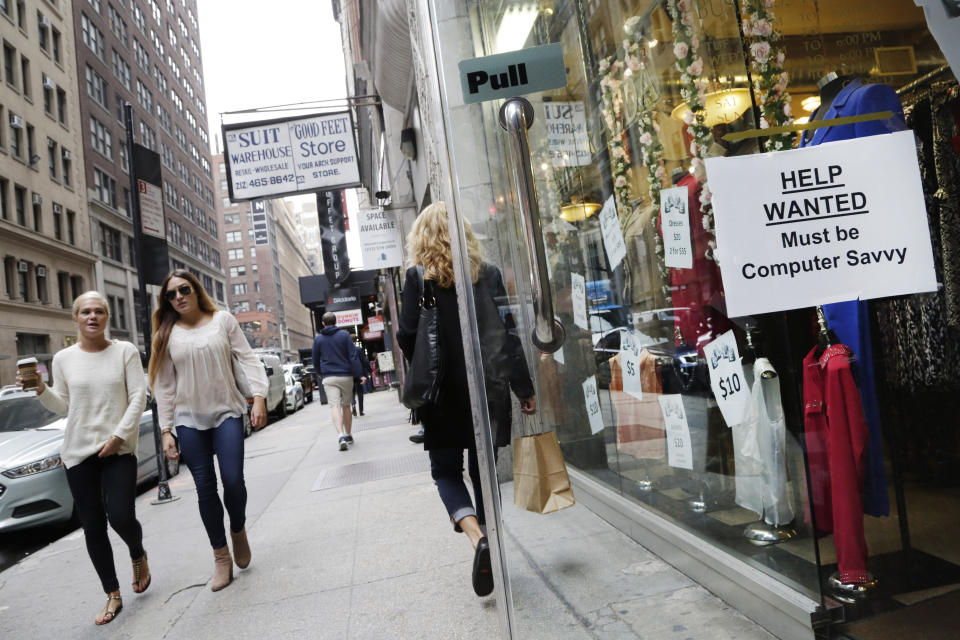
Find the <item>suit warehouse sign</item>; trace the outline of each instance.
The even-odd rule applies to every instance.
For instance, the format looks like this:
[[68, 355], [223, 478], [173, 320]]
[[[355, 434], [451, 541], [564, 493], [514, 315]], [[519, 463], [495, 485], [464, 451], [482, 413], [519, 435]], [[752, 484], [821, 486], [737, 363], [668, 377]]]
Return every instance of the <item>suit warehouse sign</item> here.
[[806, 307], [834, 302], [927, 292], [937, 289], [930, 236], [912, 131], [904, 131], [794, 150], [740, 157], [706, 159], [706, 168], [713, 199], [717, 232], [717, 247], [727, 304], [727, 315], [734, 317]]
[[316, 116], [223, 126], [223, 135], [231, 201], [240, 201], [359, 186], [359, 165], [352, 117], [349, 111]]

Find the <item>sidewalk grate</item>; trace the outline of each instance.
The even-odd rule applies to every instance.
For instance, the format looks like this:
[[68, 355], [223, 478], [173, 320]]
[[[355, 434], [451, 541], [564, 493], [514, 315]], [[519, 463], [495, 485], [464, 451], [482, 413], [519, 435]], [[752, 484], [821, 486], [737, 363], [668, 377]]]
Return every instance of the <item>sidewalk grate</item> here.
[[429, 458], [426, 452], [421, 451], [396, 457], [379, 459], [335, 467], [325, 470], [318, 478], [311, 490], [315, 491], [374, 481], [386, 478], [428, 471], [430, 470]]

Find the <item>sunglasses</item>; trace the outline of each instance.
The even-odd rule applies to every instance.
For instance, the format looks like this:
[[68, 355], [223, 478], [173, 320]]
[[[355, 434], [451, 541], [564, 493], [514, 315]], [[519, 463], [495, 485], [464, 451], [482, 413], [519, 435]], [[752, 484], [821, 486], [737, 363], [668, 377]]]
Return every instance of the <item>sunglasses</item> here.
[[186, 297], [193, 293], [193, 290], [191, 286], [187, 284], [184, 284], [173, 290], [168, 290], [164, 292], [164, 298], [168, 301], [173, 301], [176, 297], [178, 291], [182, 296]]

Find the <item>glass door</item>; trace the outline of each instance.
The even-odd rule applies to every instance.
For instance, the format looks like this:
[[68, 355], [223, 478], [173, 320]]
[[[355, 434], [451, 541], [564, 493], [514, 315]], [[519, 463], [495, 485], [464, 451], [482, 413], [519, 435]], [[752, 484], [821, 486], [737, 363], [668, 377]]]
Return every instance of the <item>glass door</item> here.
[[[516, 637], [586, 637], [595, 623], [638, 632], [679, 600], [707, 608], [706, 591], [683, 592], [687, 582], [650, 587], [658, 560], [581, 503], [554, 511], [568, 496], [545, 499], [545, 478], [535, 491], [513, 456], [547, 455], [551, 443], [530, 444], [533, 434], [554, 433], [569, 475], [663, 520], [674, 534], [706, 549], [704, 562], [743, 563], [814, 607], [821, 600], [813, 530], [802, 514], [807, 495], [797, 380], [771, 366], [777, 325], [767, 318], [727, 319], [716, 258], [709, 190], [705, 186], [704, 157], [759, 152], [755, 137], [728, 143], [726, 133], [756, 129], [735, 3], [704, 2], [694, 16], [687, 1], [485, 0], [430, 3], [450, 175], [450, 221], [460, 229], [453, 251], [463, 280], [470, 274], [464, 219], [479, 242], [484, 261], [498, 268], [505, 286], [495, 303], [511, 334], [522, 346], [523, 362], [536, 386], [537, 413], [525, 416], [506, 385], [490, 379], [498, 346], [477, 323], [485, 304], [480, 291], [459, 285], [462, 324], [472, 327], [473, 400], [481, 465], [488, 464], [485, 492], [502, 619]], [[559, 43], [567, 82], [561, 87], [467, 104], [461, 61]], [[725, 394], [747, 396], [757, 384], [780, 436], [770, 468], [756, 469], [757, 455], [743, 455], [742, 430], [733, 429], [708, 374], [715, 341], [725, 336], [737, 361], [725, 381]], [[487, 83], [520, 87], [509, 67]], [[501, 407], [509, 395], [512, 412], [506, 419]], [[497, 426], [509, 418], [511, 439]]]

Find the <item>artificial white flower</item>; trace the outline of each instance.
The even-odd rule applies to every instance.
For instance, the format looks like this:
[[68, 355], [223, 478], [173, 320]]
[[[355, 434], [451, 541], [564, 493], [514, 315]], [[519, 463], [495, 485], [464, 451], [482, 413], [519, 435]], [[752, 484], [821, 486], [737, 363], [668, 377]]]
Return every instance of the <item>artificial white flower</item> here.
[[676, 58], [679, 59], [685, 59], [689, 52], [689, 46], [684, 42], [680, 41], [680, 42], [675, 43], [673, 51]]
[[762, 41], [751, 44], [750, 49], [751, 54], [758, 64], [764, 64], [768, 61], [771, 50], [770, 44], [765, 41]]

